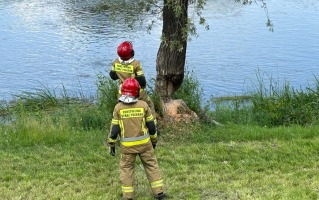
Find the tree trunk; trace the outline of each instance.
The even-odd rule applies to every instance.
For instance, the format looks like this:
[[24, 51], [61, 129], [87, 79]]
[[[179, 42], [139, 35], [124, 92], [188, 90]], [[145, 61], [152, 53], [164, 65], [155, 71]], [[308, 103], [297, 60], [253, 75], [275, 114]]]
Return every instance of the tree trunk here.
[[171, 98], [171, 96], [181, 85], [183, 81], [184, 75], [184, 71], [186, 55], [187, 39], [188, 4], [188, 0], [164, 0], [163, 15], [163, 19], [162, 40], [158, 51], [156, 63], [156, 71], [157, 71], [155, 87], [155, 91], [159, 93], [164, 103], [168, 102]]

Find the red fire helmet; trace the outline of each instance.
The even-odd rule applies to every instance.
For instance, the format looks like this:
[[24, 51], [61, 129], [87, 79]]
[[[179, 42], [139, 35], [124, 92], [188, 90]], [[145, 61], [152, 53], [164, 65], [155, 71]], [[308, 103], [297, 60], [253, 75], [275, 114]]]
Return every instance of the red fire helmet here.
[[134, 51], [132, 43], [128, 41], [125, 41], [123, 42], [118, 46], [117, 51], [118, 56], [123, 60], [126, 61], [133, 57], [134, 55]]
[[139, 93], [140, 86], [137, 80], [133, 78], [129, 78], [125, 80], [122, 85], [121, 90], [122, 95], [125, 95], [134, 97], [138, 97]]

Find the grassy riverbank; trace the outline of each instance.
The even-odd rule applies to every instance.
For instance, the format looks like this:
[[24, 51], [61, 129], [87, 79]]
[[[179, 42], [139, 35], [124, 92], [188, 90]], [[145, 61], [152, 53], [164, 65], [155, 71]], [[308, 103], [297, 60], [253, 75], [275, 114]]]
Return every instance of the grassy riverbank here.
[[[201, 117], [201, 121], [191, 124], [180, 124], [161, 127], [161, 132], [156, 153], [164, 180], [166, 191], [172, 199], [210, 200], [229, 199], [319, 199], [319, 179], [318, 174], [319, 148], [318, 97], [319, 86], [305, 91], [295, 91], [285, 85], [283, 90], [274, 90], [270, 91], [258, 90], [244, 99], [236, 98], [226, 102], [214, 99], [214, 111], [202, 107], [201, 96], [197, 80], [187, 78], [184, 85], [175, 98], [183, 98]], [[99, 99], [93, 101], [88, 98], [72, 98], [67, 95], [58, 98], [52, 90], [40, 89], [33, 93], [20, 94], [14, 102], [2, 102], [0, 109], [1, 118], [0, 129], [0, 199], [121, 199], [121, 189], [118, 166], [119, 154], [118, 147], [116, 157], [111, 157], [103, 143], [109, 128], [113, 104], [115, 85], [104, 77], [100, 77], [98, 86], [99, 90]], [[143, 200], [152, 199], [148, 183], [139, 159], [136, 166], [136, 198]], [[223, 125], [211, 123], [212, 119], [216, 120]]]
[[[319, 199], [319, 179], [318, 175], [319, 145], [318, 126], [304, 127], [299, 126], [268, 128], [256, 126], [232, 125], [218, 127], [202, 124], [194, 124], [162, 130], [158, 147], [156, 153], [164, 180], [167, 192], [173, 199], [290, 199]], [[1, 178], [0, 185], [0, 199], [119, 199], [121, 194], [118, 166], [119, 154], [114, 158], [108, 155], [108, 150], [103, 146], [106, 130], [68, 130], [68, 134], [55, 141], [44, 139], [35, 144], [16, 142], [16, 144], [9, 143], [14, 141], [3, 128], [1, 132], [0, 163]], [[141, 199], [151, 199], [150, 190], [140, 162], [138, 161], [136, 167], [136, 198]], [[37, 127], [44, 133], [47, 129], [47, 125]], [[58, 131], [49, 134], [56, 134]]]

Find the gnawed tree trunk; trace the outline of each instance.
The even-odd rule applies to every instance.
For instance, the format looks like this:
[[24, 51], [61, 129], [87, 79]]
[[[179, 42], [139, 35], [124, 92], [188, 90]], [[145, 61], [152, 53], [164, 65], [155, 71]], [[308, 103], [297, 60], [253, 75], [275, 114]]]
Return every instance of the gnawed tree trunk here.
[[178, 122], [188, 122], [186, 123], [198, 121], [199, 119], [198, 115], [195, 112], [188, 108], [188, 107], [185, 102], [181, 99], [177, 99], [179, 100], [172, 100], [166, 103], [165, 102], [164, 108], [165, 106], [165, 116], [162, 121], [166, 124], [168, 124]]
[[164, 0], [163, 15], [163, 20], [162, 39], [157, 56], [156, 65], [157, 77], [156, 75], [155, 91], [159, 93], [164, 103], [169, 102], [173, 93], [180, 87], [183, 81], [184, 77], [184, 69], [186, 56], [187, 38], [188, 4], [188, 0]]

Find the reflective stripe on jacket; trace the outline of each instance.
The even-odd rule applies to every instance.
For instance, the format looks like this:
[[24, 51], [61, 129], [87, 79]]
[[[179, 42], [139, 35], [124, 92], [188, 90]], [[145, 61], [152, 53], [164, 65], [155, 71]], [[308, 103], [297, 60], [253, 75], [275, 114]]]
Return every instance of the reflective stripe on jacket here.
[[121, 145], [125, 147], [131, 147], [146, 144], [152, 139], [156, 139], [157, 134], [156, 133], [156, 127], [153, 131], [153, 126], [150, 133], [148, 127], [152, 122], [154, 125], [154, 118], [149, 107], [145, 101], [138, 100], [136, 103], [132, 103], [126, 104], [128, 103], [119, 102], [115, 107], [113, 113], [111, 133], [109, 138], [109, 142], [115, 143], [117, 141], [117, 137], [119, 137]]
[[148, 142], [149, 142], [150, 138], [149, 134], [147, 134], [145, 135], [136, 137], [126, 138], [120, 138], [121, 143], [122, 145], [127, 147], [132, 146], [134, 146], [144, 144]]
[[134, 60], [130, 63], [126, 64], [120, 62], [117, 57], [117, 59], [114, 60], [112, 66], [112, 71], [115, 71], [119, 79], [119, 85], [120, 85], [128, 78], [134, 78], [137, 76], [144, 76], [144, 72], [143, 72], [141, 64], [138, 60]]

